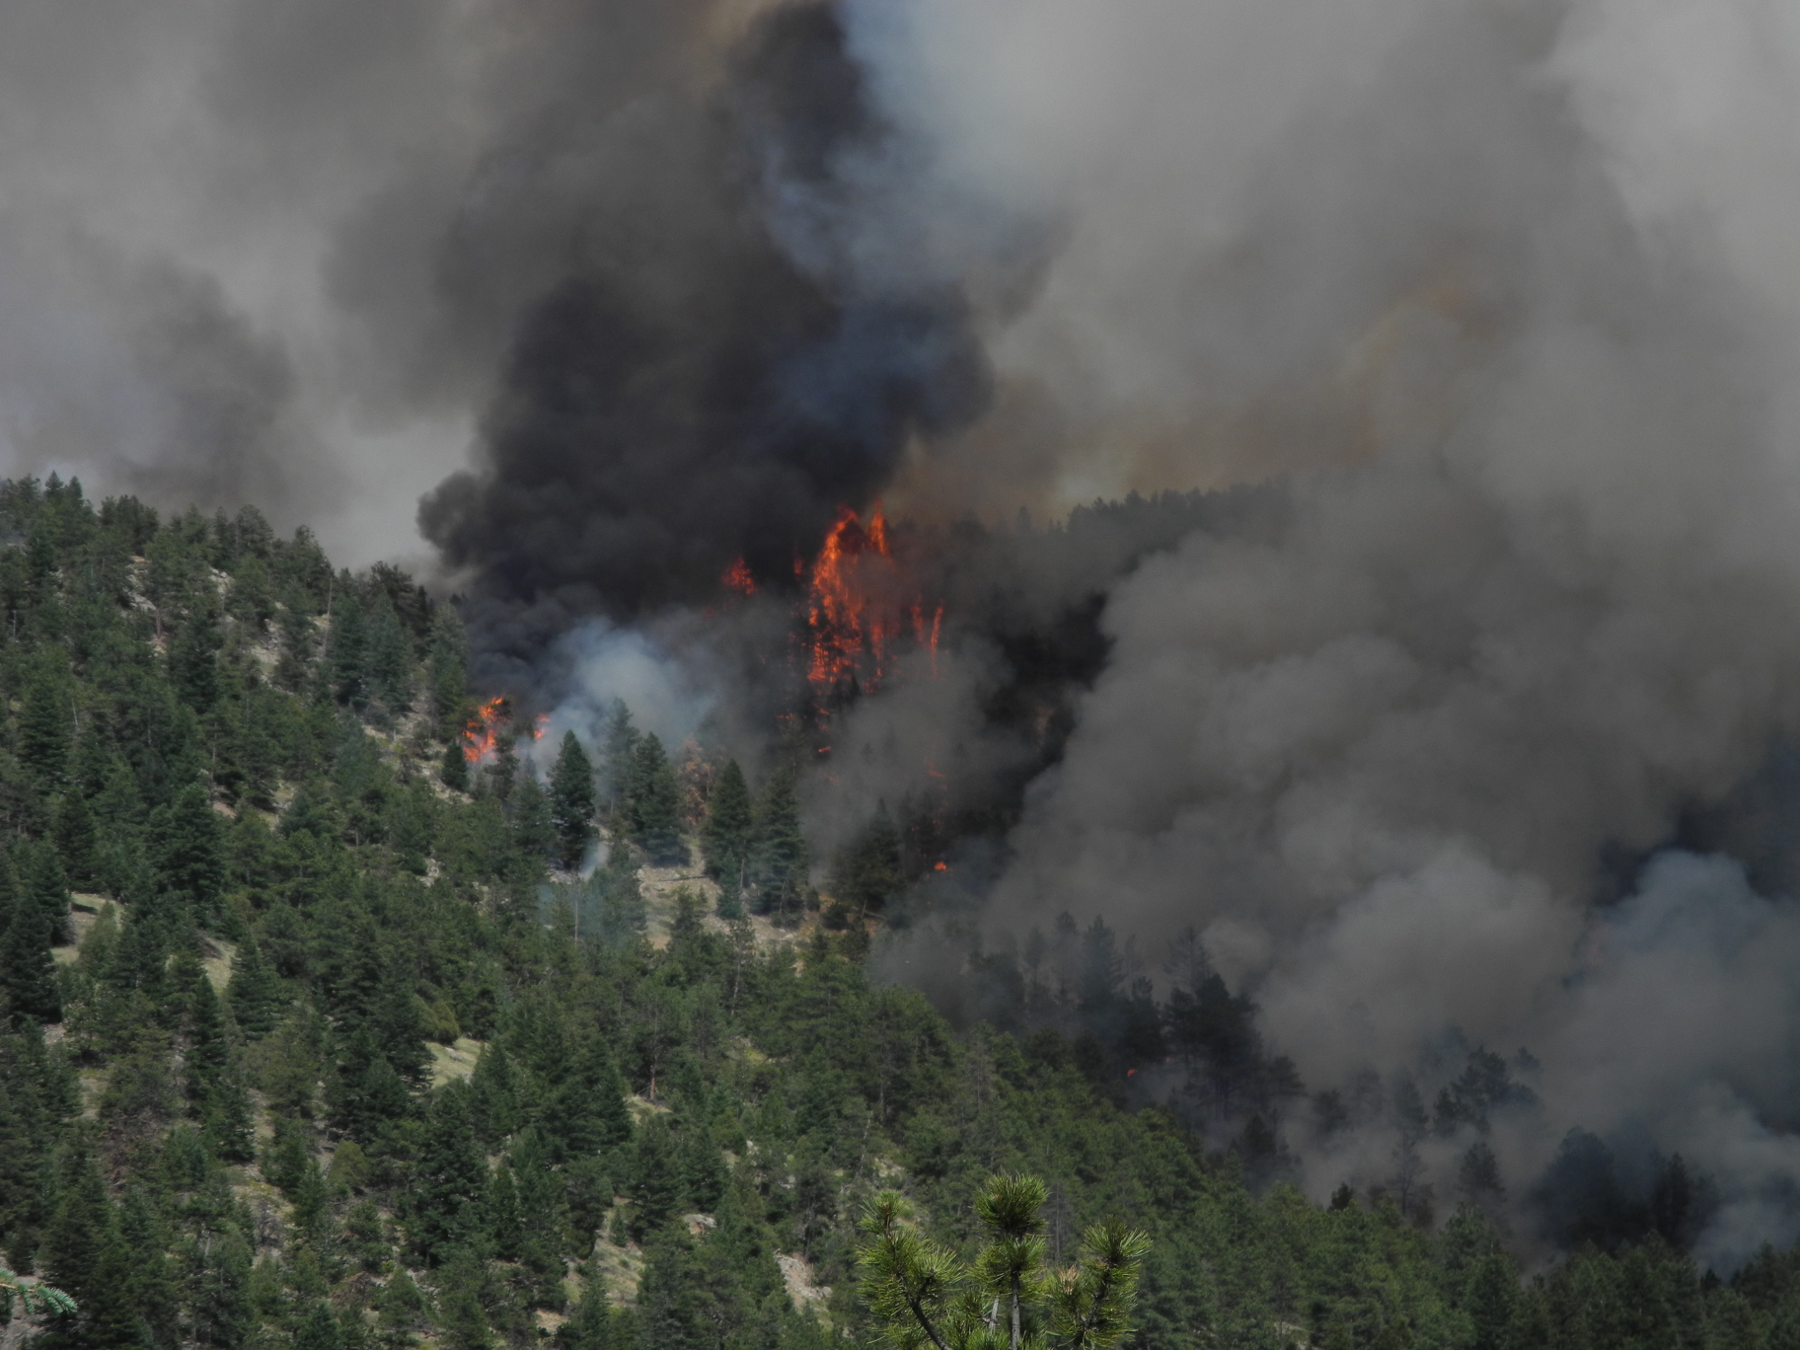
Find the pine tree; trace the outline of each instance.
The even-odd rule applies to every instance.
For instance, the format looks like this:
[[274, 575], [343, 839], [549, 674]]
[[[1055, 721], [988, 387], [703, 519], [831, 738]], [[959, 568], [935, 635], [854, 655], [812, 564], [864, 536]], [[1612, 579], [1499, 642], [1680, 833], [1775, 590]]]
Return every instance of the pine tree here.
[[328, 649], [327, 672], [333, 697], [339, 702], [355, 709], [366, 706], [371, 693], [369, 624], [364, 609], [346, 575], [335, 592]]
[[[59, 1117], [78, 1108], [78, 1102], [63, 1101], [44, 1070], [52, 1066], [35, 1026], [27, 1022], [17, 1033], [0, 1032], [0, 1250], [18, 1252], [35, 1250], [55, 1195], [51, 1164]], [[5, 990], [0, 987], [0, 1010], [4, 1010]]]
[[183, 1065], [185, 1072], [185, 1092], [196, 1116], [204, 1117], [206, 1104], [218, 1089], [228, 1067], [229, 1050], [224, 1013], [211, 981], [205, 974], [200, 974], [193, 981], [189, 998], [188, 1043]]
[[170, 618], [185, 611], [193, 601], [199, 587], [200, 570], [206, 564], [189, 533], [171, 519], [169, 527], [158, 531], [148, 542], [145, 551], [149, 565], [145, 578], [147, 595], [156, 608], [159, 635]]
[[550, 795], [550, 814], [556, 830], [559, 860], [567, 870], [579, 866], [594, 836], [593, 816], [596, 808], [596, 798], [591, 761], [572, 730], [565, 733], [551, 776]]
[[602, 803], [609, 814], [616, 815], [624, 811], [633, 792], [637, 751], [641, 736], [633, 724], [629, 710], [622, 700], [615, 700], [606, 725], [601, 763]]
[[524, 1238], [517, 1188], [512, 1168], [502, 1161], [490, 1178], [488, 1205], [495, 1254], [502, 1261], [517, 1261]]
[[413, 1241], [427, 1266], [437, 1266], [480, 1237], [488, 1225], [485, 1210], [488, 1176], [487, 1165], [471, 1126], [467, 1085], [453, 1081], [434, 1096], [420, 1144], [411, 1199]]
[[410, 708], [412, 701], [412, 674], [413, 668], [411, 643], [385, 590], [377, 594], [368, 626], [368, 668], [372, 688], [390, 712], [401, 713]]
[[681, 1188], [689, 1203], [702, 1212], [710, 1213], [715, 1211], [722, 1198], [727, 1181], [723, 1158], [716, 1143], [708, 1133], [691, 1127], [683, 1132], [678, 1151], [678, 1164]]
[[1495, 1153], [1485, 1140], [1479, 1138], [1464, 1155], [1458, 1170], [1458, 1193], [1464, 1203], [1477, 1208], [1494, 1211], [1505, 1199], [1506, 1192]]
[[708, 873], [720, 882], [724, 895], [733, 899], [744, 889], [754, 828], [753, 805], [746, 781], [738, 762], [733, 758], [724, 766], [708, 798], [706, 815], [701, 834], [701, 846]]
[[115, 761], [96, 718], [89, 717], [77, 738], [70, 767], [72, 787], [79, 793], [93, 798], [104, 790]]
[[44, 933], [52, 945], [63, 943], [70, 937], [69, 916], [72, 900], [59, 856], [52, 844], [25, 845], [22, 870], [19, 877], [21, 901], [37, 908]]
[[136, 989], [152, 1002], [158, 1001], [162, 995], [169, 951], [168, 918], [150, 896], [134, 906], [122, 927], [119, 944], [106, 973], [107, 981], [119, 990]]
[[26, 543], [26, 554], [30, 588], [35, 602], [40, 607], [50, 602], [55, 596], [55, 575], [58, 565], [58, 550], [50, 522], [41, 518], [31, 527]]
[[78, 1145], [69, 1149], [58, 1168], [57, 1207], [45, 1235], [41, 1256], [45, 1273], [49, 1281], [69, 1293], [85, 1306], [98, 1288], [100, 1255], [114, 1233], [115, 1215], [107, 1199], [105, 1181], [91, 1155]]
[[453, 736], [445, 748], [440, 767], [440, 779], [445, 785], [458, 792], [468, 792], [470, 783], [469, 767], [460, 736]]
[[634, 1241], [642, 1242], [679, 1212], [683, 1197], [680, 1163], [674, 1141], [665, 1118], [659, 1115], [647, 1120], [637, 1132], [631, 1163], [629, 1185], [633, 1202], [627, 1229]]
[[652, 733], [643, 737], [634, 756], [632, 790], [625, 806], [632, 839], [658, 864], [674, 864], [686, 861], [687, 851], [681, 836], [680, 790], [660, 739]]
[[614, 1202], [616, 1188], [601, 1159], [590, 1157], [573, 1160], [557, 1173], [563, 1183], [567, 1217], [565, 1248], [568, 1254], [579, 1259], [591, 1251], [596, 1235], [601, 1229]]
[[55, 976], [50, 923], [30, 894], [16, 893], [8, 900], [0, 898], [0, 993], [4, 993], [6, 1009], [15, 1020], [28, 1019], [46, 1024], [61, 1021], [61, 1005]]
[[790, 923], [798, 920], [808, 864], [808, 853], [800, 825], [799, 810], [792, 769], [782, 768], [772, 777], [757, 814], [750, 875], [756, 888], [758, 910]]
[[702, 1298], [707, 1282], [698, 1270], [688, 1245], [679, 1235], [671, 1233], [659, 1236], [647, 1252], [638, 1298], [640, 1325], [638, 1343], [642, 1350], [680, 1350], [706, 1344], [711, 1339], [702, 1310]]
[[438, 814], [434, 796], [425, 784], [415, 782], [391, 798], [387, 819], [388, 842], [401, 866], [414, 875], [426, 874]]
[[615, 1350], [616, 1323], [630, 1314], [616, 1308], [604, 1281], [589, 1280], [569, 1320], [558, 1334], [558, 1341], [570, 1350]]
[[254, 1325], [254, 1312], [249, 1299], [249, 1281], [253, 1259], [249, 1245], [238, 1231], [228, 1227], [192, 1249], [188, 1284], [194, 1339], [201, 1345], [219, 1347], [243, 1346]]
[[834, 869], [833, 888], [835, 899], [859, 920], [868, 913], [880, 911], [900, 890], [903, 880], [901, 869], [901, 836], [883, 801], [870, 824], [840, 856]]
[[254, 1156], [252, 1106], [243, 1083], [230, 1062], [228, 1031], [224, 1008], [208, 977], [202, 974], [193, 983], [190, 1001], [190, 1036], [185, 1061], [185, 1090], [193, 1115], [201, 1121], [212, 1150], [227, 1161], [247, 1162]]
[[47, 672], [38, 675], [27, 687], [19, 716], [15, 746], [20, 760], [44, 786], [60, 783], [68, 759], [73, 703], [67, 682]]
[[97, 880], [98, 832], [83, 789], [76, 787], [62, 796], [57, 802], [53, 817], [52, 836], [70, 882], [77, 887], [90, 888]]
[[132, 832], [147, 820], [147, 808], [136, 776], [124, 759], [114, 759], [108, 768], [105, 782], [94, 803], [94, 813], [108, 840], [116, 846], [124, 835]]
[[496, 1147], [519, 1128], [519, 1088], [513, 1076], [512, 1059], [508, 1056], [504, 1045], [496, 1040], [482, 1049], [481, 1058], [475, 1061], [475, 1072], [469, 1076], [469, 1113], [475, 1123], [475, 1132], [489, 1147]]
[[518, 1210], [523, 1231], [519, 1259], [532, 1275], [537, 1286], [533, 1298], [541, 1306], [560, 1306], [563, 1301], [559, 1288], [565, 1270], [560, 1256], [566, 1220], [563, 1177], [551, 1171], [547, 1149], [535, 1129], [519, 1139], [511, 1150], [509, 1170], [515, 1182]]
[[605, 1046], [596, 1036], [581, 1045], [563, 1082], [557, 1088], [544, 1126], [551, 1158], [560, 1163], [591, 1156], [627, 1141], [632, 1133], [631, 1115], [625, 1104], [626, 1086]]
[[[134, 1185], [126, 1193], [120, 1209], [115, 1241], [124, 1249], [125, 1261], [120, 1264], [131, 1307], [141, 1326], [140, 1338], [156, 1346], [171, 1346], [179, 1342], [179, 1292], [168, 1261], [169, 1237], [153, 1202], [142, 1187]], [[106, 1270], [117, 1258], [113, 1252], [102, 1252], [101, 1267]]]
[[423, 1086], [428, 1079], [432, 1058], [426, 1043], [427, 1028], [421, 1016], [424, 1006], [408, 982], [398, 977], [390, 968], [368, 1024], [386, 1060], [400, 1076], [415, 1087]]
[[279, 616], [280, 652], [273, 676], [275, 683], [283, 689], [297, 693], [305, 688], [312, 670], [316, 645], [316, 628], [311, 607], [302, 589], [291, 587], [286, 593]]
[[217, 654], [221, 645], [220, 633], [210, 604], [196, 605], [169, 645], [168, 659], [171, 682], [177, 695], [187, 705], [202, 715], [212, 708], [219, 696], [219, 678]]
[[208, 1148], [221, 1160], [236, 1163], [248, 1163], [254, 1160], [254, 1106], [241, 1074], [234, 1069], [227, 1069], [213, 1085], [203, 1106], [203, 1121]]
[[85, 1288], [78, 1297], [80, 1303], [79, 1332], [68, 1339], [73, 1347], [136, 1347], [156, 1344], [145, 1309], [139, 1306], [140, 1284], [136, 1254], [115, 1225], [109, 1225], [89, 1272]]
[[294, 1350], [345, 1350], [340, 1326], [328, 1303], [321, 1299], [314, 1302], [294, 1332], [293, 1341]]
[[541, 869], [543, 862], [557, 846], [557, 832], [553, 821], [551, 804], [535, 776], [528, 771], [522, 777], [507, 803], [512, 828], [514, 847], [521, 857], [528, 860], [534, 870]]
[[381, 1051], [369, 1029], [359, 1027], [349, 1038], [326, 1088], [328, 1118], [333, 1128], [355, 1139], [373, 1140], [383, 1125], [408, 1114], [412, 1102], [407, 1085]]
[[281, 1114], [275, 1117], [272, 1137], [266, 1148], [262, 1163], [262, 1170], [267, 1180], [291, 1199], [298, 1191], [305, 1177], [307, 1167], [313, 1161], [311, 1145], [304, 1125], [293, 1115]]
[[249, 557], [242, 560], [235, 569], [227, 602], [228, 612], [239, 621], [251, 626], [259, 633], [265, 631], [276, 612], [275, 598], [267, 566], [259, 557]]
[[599, 920], [592, 931], [602, 945], [615, 948], [627, 945], [643, 934], [647, 926], [647, 909], [630, 846], [623, 839], [615, 839], [609, 847], [606, 866], [593, 880], [590, 888], [598, 891], [600, 902]]
[[451, 606], [441, 605], [432, 616], [428, 668], [433, 714], [441, 731], [448, 736], [459, 732], [467, 690], [467, 642], [462, 623]]
[[439, 1325], [443, 1344], [450, 1350], [492, 1350], [494, 1343], [484, 1296], [488, 1282], [481, 1261], [471, 1253], [460, 1253], [452, 1265], [446, 1269], [440, 1282]]
[[328, 1195], [323, 1172], [316, 1157], [309, 1157], [301, 1170], [299, 1183], [290, 1193], [296, 1232], [304, 1251], [312, 1256], [329, 1236]]
[[508, 801], [518, 780], [519, 763], [513, 737], [504, 733], [497, 737], [493, 757], [483, 773], [483, 787], [504, 805]]
[[253, 937], [247, 936], [239, 946], [227, 990], [227, 994], [234, 1019], [245, 1038], [254, 1041], [270, 1033], [281, 1019], [285, 1002], [278, 980]]
[[225, 875], [219, 815], [212, 809], [206, 790], [198, 784], [190, 784], [179, 792], [171, 806], [153, 811], [150, 823], [150, 847], [157, 887], [162, 893], [184, 897], [204, 915], [215, 914], [224, 886]]
[[384, 1344], [408, 1345], [413, 1343], [412, 1332], [417, 1329], [425, 1309], [425, 1297], [403, 1266], [386, 1281], [377, 1298], [381, 1326], [386, 1334], [382, 1337]]

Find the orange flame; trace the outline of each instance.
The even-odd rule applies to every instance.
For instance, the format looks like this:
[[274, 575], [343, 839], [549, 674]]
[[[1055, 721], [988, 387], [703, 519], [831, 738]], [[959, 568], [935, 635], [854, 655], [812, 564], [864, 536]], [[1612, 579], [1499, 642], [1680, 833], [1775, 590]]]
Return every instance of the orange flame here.
[[722, 574], [721, 581], [729, 588], [743, 595], [747, 596], [755, 594], [757, 587], [753, 576], [748, 567], [745, 558], [741, 554]]
[[[854, 510], [841, 507], [839, 519], [828, 533], [812, 568], [808, 617], [813, 636], [808, 678], [816, 685], [831, 686], [855, 673], [868, 638], [865, 625], [870, 603], [857, 584], [853, 560], [868, 552], [887, 558], [885, 522], [877, 505], [868, 531], [863, 529]], [[875, 619], [877, 655], [880, 647], [879, 621]]]
[[464, 758], [472, 765], [482, 764], [496, 752], [502, 727], [511, 720], [510, 699], [505, 695], [499, 695], [482, 704], [466, 725], [461, 737]]
[[909, 624], [914, 644], [930, 651], [934, 679], [943, 607], [940, 603], [928, 624], [923, 600], [902, 601], [904, 581], [900, 564], [893, 558], [885, 515], [877, 502], [865, 526], [855, 511], [843, 506], [808, 574], [807, 618], [809, 629], [807, 678], [822, 697], [855, 679], [864, 688], [873, 691], [890, 671]]

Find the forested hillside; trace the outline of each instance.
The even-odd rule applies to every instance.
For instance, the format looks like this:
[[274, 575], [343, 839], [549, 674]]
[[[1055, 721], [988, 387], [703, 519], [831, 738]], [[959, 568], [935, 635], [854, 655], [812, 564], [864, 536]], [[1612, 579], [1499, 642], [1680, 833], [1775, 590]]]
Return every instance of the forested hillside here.
[[[1320, 1208], [1283, 1182], [1277, 1133], [1293, 1073], [1255, 1043], [1248, 1005], [1203, 971], [1167, 1005], [1115, 984], [1109, 934], [1058, 936], [1101, 980], [1060, 995], [1033, 979], [998, 993], [991, 1019], [956, 1033], [918, 993], [866, 981], [864, 916], [896, 883], [884, 832], [838, 866], [839, 904], [816, 913], [789, 773], [749, 784], [734, 765], [687, 777], [621, 713], [590, 747], [566, 740], [539, 781], [491, 708], [492, 753], [472, 768], [463, 753], [472, 702], [459, 621], [399, 571], [336, 572], [306, 532], [280, 540], [256, 512], [166, 520], [130, 498], [95, 506], [54, 478], [0, 490], [0, 831], [0, 973], [9, 1025], [0, 1041], [0, 1249], [11, 1266], [67, 1290], [80, 1313], [8, 1325], [53, 1347], [492, 1347], [554, 1342], [568, 1350], [815, 1346], [874, 1334], [855, 1292], [855, 1219], [866, 1196], [899, 1186], [946, 1242], [975, 1242], [974, 1191], [993, 1170], [1029, 1170], [1047, 1181], [1050, 1259], [1066, 1261], [1084, 1224], [1117, 1215], [1153, 1237], [1133, 1343], [1146, 1347], [1785, 1346], [1800, 1344], [1800, 1269], [1793, 1254], [1768, 1252], [1723, 1284], [1683, 1256], [1679, 1222], [1615, 1225], [1541, 1271], [1521, 1272], [1491, 1203], [1499, 1181], [1475, 1166], [1461, 1196], [1339, 1195]], [[1123, 1091], [1121, 1054], [1193, 1058], [1228, 1092], [1258, 1097], [1257, 1130], [1210, 1139]], [[1054, 997], [1110, 1001], [1108, 1036], [1065, 1034], [1003, 1010]], [[586, 882], [574, 870], [598, 839], [610, 852]]]

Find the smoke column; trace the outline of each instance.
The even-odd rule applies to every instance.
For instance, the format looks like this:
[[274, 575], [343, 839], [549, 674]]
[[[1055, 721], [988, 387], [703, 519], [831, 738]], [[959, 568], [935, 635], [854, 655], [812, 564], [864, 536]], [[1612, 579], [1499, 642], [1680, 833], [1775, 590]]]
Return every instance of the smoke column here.
[[572, 273], [526, 313], [488, 418], [485, 463], [474, 475], [453, 478], [423, 503], [423, 529], [453, 565], [479, 565], [483, 597], [561, 599], [569, 612], [634, 613], [716, 592], [720, 573], [739, 555], [762, 577], [780, 576], [816, 544], [844, 502], [861, 507], [891, 474], [909, 435], [937, 433], [980, 410], [987, 371], [958, 286], [863, 264], [840, 220], [854, 210], [857, 172], [876, 172], [892, 137], [867, 103], [835, 10], [811, 5], [779, 9], [756, 25], [730, 59], [722, 86], [692, 99], [660, 92], [628, 116], [575, 119], [584, 157], [630, 157], [641, 161], [595, 180]]
[[[1265, 1032], [1316, 1089], [1428, 1070], [1445, 1045], [1529, 1046], [1542, 1064], [1542, 1110], [1496, 1130], [1503, 1171], [1522, 1191], [1570, 1127], [1648, 1135], [1719, 1176], [1723, 1204], [1699, 1252], [1728, 1269], [1760, 1240], [1794, 1235], [1796, 1010], [1790, 901], [1759, 895], [1730, 861], [1674, 851], [1684, 813], [1722, 801], [1796, 725], [1800, 588], [1796, 526], [1794, 245], [1787, 235], [1799, 36], [1763, 7], [1555, 3], [1184, 5], [968, 4], [850, 7], [898, 106], [937, 136], [947, 174], [1058, 216], [1062, 245], [1031, 305], [993, 342], [998, 409], [1031, 409], [1038, 500], [1056, 503], [1092, 490], [1287, 479], [1288, 511], [1273, 535], [1198, 531], [1110, 587], [1101, 623], [1111, 646], [1059, 764], [1032, 784], [991, 901], [994, 929], [1019, 932], [1065, 909], [1151, 941], [1196, 924], [1221, 970], [1260, 1001]], [[1314, 1145], [1292, 1124], [1310, 1190], [1391, 1170], [1385, 1120]], [[943, 471], [968, 499], [996, 498], [979, 461]], [[1016, 476], [1005, 428], [979, 424], [969, 439]], [[900, 481], [931, 501], [939, 478], [923, 455]], [[1449, 1142], [1431, 1162], [1446, 1193], [1456, 1157]]]
[[[0, 245], [8, 305], [0, 326], [0, 450], [10, 471], [86, 473], [91, 491], [138, 491], [171, 508], [256, 501], [288, 524], [311, 522], [358, 560], [395, 551], [397, 519], [428, 488], [418, 524], [458, 583], [510, 606], [542, 606], [528, 646], [596, 610], [624, 616], [701, 595], [739, 553], [765, 572], [788, 571], [846, 501], [865, 505], [909, 440], [964, 423], [986, 403], [987, 360], [973, 327], [969, 257], [941, 269], [905, 209], [884, 211], [891, 246], [871, 251], [857, 228], [915, 151], [872, 102], [831, 5], [397, 0], [376, 10], [335, 0], [183, 0], [90, 6], [74, 19], [56, 5], [25, 0], [0, 15], [8, 125]], [[1033, 253], [1015, 238], [993, 271], [1024, 267]]]

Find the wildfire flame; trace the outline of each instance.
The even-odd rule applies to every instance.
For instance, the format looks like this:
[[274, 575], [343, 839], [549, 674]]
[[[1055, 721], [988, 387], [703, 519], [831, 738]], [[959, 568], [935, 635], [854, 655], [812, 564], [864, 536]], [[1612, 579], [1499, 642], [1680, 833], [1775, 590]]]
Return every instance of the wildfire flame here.
[[501, 727], [511, 718], [505, 695], [499, 695], [482, 704], [466, 725], [462, 735], [464, 757], [472, 765], [482, 764], [496, 751]]
[[740, 555], [722, 574], [721, 582], [730, 589], [746, 596], [756, 594], [757, 586], [744, 557]]
[[[496, 752], [505, 727], [513, 720], [510, 696], [501, 694], [481, 704], [466, 725], [461, 735], [463, 756], [472, 765], [479, 765], [488, 761]], [[548, 714], [539, 714], [526, 732], [534, 741], [542, 738], [547, 727]]]
[[930, 652], [933, 678], [943, 610], [939, 603], [928, 620], [923, 600], [903, 601], [904, 576], [892, 554], [885, 517], [879, 503], [875, 505], [865, 526], [855, 511], [845, 506], [825, 539], [807, 577], [806, 613], [809, 630], [807, 678], [821, 697], [853, 681], [870, 690], [877, 688], [894, 663], [895, 645], [909, 630], [916, 645]]

